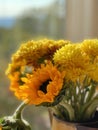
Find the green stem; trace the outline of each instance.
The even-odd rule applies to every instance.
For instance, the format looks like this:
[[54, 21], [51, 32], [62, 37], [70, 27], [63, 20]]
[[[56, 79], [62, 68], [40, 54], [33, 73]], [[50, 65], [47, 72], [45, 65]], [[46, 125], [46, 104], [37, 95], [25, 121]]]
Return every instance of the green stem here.
[[74, 110], [71, 106], [72, 105], [67, 104], [69, 103], [63, 102], [65, 103], [61, 102], [60, 105], [64, 107], [67, 111], [69, 116], [70, 121], [73, 121], [75, 119]]
[[30, 125], [27, 121], [23, 119], [22, 114], [22, 112], [25, 106], [26, 106], [26, 102], [24, 102], [21, 104], [20, 105], [16, 110], [12, 116], [10, 116], [4, 117], [1, 123], [2, 127], [3, 130], [31, 130], [31, 126]]
[[60, 110], [59, 112], [58, 106], [53, 106], [55, 107], [52, 107], [53, 114], [54, 114], [58, 117], [62, 119], [65, 119], [62, 114]]
[[87, 108], [86, 108], [84, 117], [83, 118], [87, 120], [87, 119], [91, 119], [98, 106], [98, 94], [90, 103]]
[[17, 119], [21, 119], [21, 114], [24, 108], [27, 104], [24, 102], [23, 101], [20, 105], [15, 111], [13, 115], [14, 118]]
[[88, 95], [86, 99], [86, 102], [89, 102], [92, 98], [95, 93], [95, 89], [96, 89], [95, 85], [91, 84], [91, 87], [89, 91]]

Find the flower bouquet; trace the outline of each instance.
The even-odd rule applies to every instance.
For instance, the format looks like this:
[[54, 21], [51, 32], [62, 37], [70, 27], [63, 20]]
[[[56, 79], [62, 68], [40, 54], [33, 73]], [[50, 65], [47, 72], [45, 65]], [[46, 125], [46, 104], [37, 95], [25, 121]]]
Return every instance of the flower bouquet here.
[[[80, 43], [72, 43], [71, 41], [61, 40], [56, 41], [54, 40], [42, 39], [44, 40], [33, 41], [29, 41], [25, 43], [21, 44], [20, 48], [12, 56], [12, 61], [9, 65], [6, 73], [11, 81], [10, 90], [12, 90], [17, 98], [23, 101], [23, 103], [15, 112], [12, 117], [7, 117], [2, 119], [1, 124], [3, 130], [6, 127], [15, 128], [15, 130], [22, 129], [27, 130], [31, 129], [26, 121], [23, 120], [21, 116], [21, 111], [26, 105], [31, 104], [38, 106], [43, 106], [51, 109], [53, 116], [59, 120], [66, 121], [72, 123], [80, 124], [85, 126], [98, 128], [98, 115], [97, 111], [98, 103], [98, 92], [97, 94], [98, 86], [98, 40], [96, 39], [85, 40]], [[95, 122], [93, 123], [90, 122]]]

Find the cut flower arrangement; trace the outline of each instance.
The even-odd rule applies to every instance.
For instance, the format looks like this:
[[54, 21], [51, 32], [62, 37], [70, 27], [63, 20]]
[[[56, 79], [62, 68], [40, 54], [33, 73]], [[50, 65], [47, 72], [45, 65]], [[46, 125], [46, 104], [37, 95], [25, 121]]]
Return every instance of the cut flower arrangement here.
[[65, 120], [69, 122], [86, 122], [92, 120], [97, 110], [98, 104], [98, 92], [97, 94], [98, 86], [98, 39], [87, 39], [80, 43], [72, 43], [71, 41], [61, 40], [56, 41], [54, 40], [42, 39], [44, 40], [33, 41], [29, 41], [25, 43], [21, 44], [20, 48], [12, 56], [12, 61], [9, 65], [6, 73], [11, 82], [10, 90], [14, 92], [15, 96], [19, 99], [23, 101], [22, 105], [17, 109], [13, 115], [8, 117], [2, 118], [1, 122], [1, 126], [3, 130], [7, 128], [18, 130], [24, 129], [25, 130], [29, 130], [31, 129], [28, 123], [22, 119], [21, 114], [23, 108], [27, 105], [32, 104], [39, 107], [42, 106], [47, 107], [51, 109], [54, 115], [60, 119]]

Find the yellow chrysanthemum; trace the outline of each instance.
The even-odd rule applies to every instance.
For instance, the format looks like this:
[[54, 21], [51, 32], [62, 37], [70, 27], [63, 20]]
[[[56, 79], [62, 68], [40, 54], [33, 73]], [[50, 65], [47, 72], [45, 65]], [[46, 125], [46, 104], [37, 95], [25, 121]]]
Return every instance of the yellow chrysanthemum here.
[[84, 52], [88, 54], [90, 56], [96, 58], [94, 57], [98, 56], [98, 39], [92, 39], [90, 40], [84, 40], [82, 44], [82, 48]]
[[18, 51], [13, 55], [12, 60], [12, 61], [16, 61], [14, 62], [20, 61], [25, 59], [26, 63], [26, 64], [30, 64], [36, 66], [38, 63], [39, 65], [39, 63], [42, 58], [45, 59], [45, 58], [50, 59], [51, 57], [57, 49], [66, 44], [71, 43], [68, 41], [64, 41], [62, 40], [58, 41], [43, 39], [45, 40], [33, 41], [29, 41], [26, 43], [21, 45]]
[[90, 57], [91, 65], [92, 63], [91, 68], [88, 74], [91, 78], [92, 79], [96, 81], [98, 81], [98, 39], [91, 39], [89, 40], [84, 40], [81, 45], [81, 49]]
[[26, 78], [22, 78], [22, 81], [26, 83], [25, 84], [19, 87], [19, 88], [16, 93], [17, 93], [16, 96], [20, 99], [28, 101], [29, 104], [32, 104], [39, 105], [39, 104], [47, 102], [50, 103], [54, 102], [54, 99], [59, 93], [62, 88], [63, 84], [63, 74], [62, 74], [58, 71], [56, 67], [55, 67], [51, 64], [47, 64], [49, 65], [42, 65], [40, 69], [39, 67], [36, 71], [35, 70], [33, 74], [28, 74]]
[[12, 62], [10, 66], [9, 66], [7, 70], [7, 74], [9, 73], [13, 73], [20, 65], [20, 67], [23, 66], [28, 65], [32, 66], [36, 68], [37, 67], [46, 60], [51, 60], [53, 55], [55, 51], [64, 45], [71, 43], [70, 41], [60, 40], [57, 41], [45, 39], [43, 40], [33, 41], [33, 40], [22, 44], [15, 54], [13, 54], [12, 58]]
[[88, 76], [93, 80], [98, 82], [98, 64], [94, 64], [94, 62], [91, 67], [91, 69], [88, 73]]
[[66, 78], [73, 80], [77, 79], [79, 76], [84, 75], [85, 71], [89, 68], [90, 64], [89, 63], [89, 57], [82, 52], [84, 51], [81, 51], [81, 45], [79, 44], [68, 44], [70, 45], [65, 45], [65, 46], [58, 50], [57, 51], [54, 55], [54, 63], [61, 69], [59, 70], [65, 71], [66, 75]]
[[7, 75], [12, 74], [17, 71], [21, 71], [22, 68], [24, 68], [25, 63], [26, 65], [25, 60], [22, 60], [18, 62], [14, 62], [11, 64], [9, 64], [7, 69], [6, 72]]

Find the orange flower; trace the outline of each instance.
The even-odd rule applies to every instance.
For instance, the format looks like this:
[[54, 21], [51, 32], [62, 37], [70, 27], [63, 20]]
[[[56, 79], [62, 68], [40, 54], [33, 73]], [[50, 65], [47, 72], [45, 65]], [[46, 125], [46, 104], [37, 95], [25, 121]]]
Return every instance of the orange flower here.
[[15, 94], [16, 96], [19, 89], [19, 87], [22, 83], [23, 85], [23, 83], [20, 77], [21, 77], [21, 73], [16, 71], [17, 72], [12, 73], [14, 74], [9, 74], [8, 76], [11, 82], [10, 89], [10, 90], [15, 92]]
[[22, 78], [22, 81], [26, 83], [18, 88], [20, 89], [17, 91], [17, 95], [16, 96], [21, 99], [23, 100], [27, 100], [29, 104], [32, 104], [39, 105], [39, 104], [47, 102], [50, 103], [54, 102], [54, 99], [59, 93], [62, 88], [63, 84], [63, 74], [62, 74], [58, 71], [56, 67], [49, 63], [49, 65], [48, 63], [45, 67], [45, 65], [41, 65], [41, 68], [39, 68], [35, 71], [34, 72], [33, 74], [28, 74], [26, 78]]
[[14, 72], [12, 76], [12, 74], [9, 74], [8, 76], [11, 81], [10, 89], [13, 91], [15, 91], [19, 86], [19, 82], [20, 78], [19, 80], [20, 74], [19, 72]]

